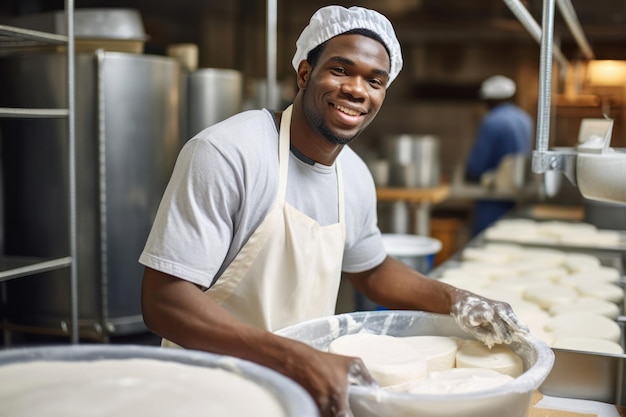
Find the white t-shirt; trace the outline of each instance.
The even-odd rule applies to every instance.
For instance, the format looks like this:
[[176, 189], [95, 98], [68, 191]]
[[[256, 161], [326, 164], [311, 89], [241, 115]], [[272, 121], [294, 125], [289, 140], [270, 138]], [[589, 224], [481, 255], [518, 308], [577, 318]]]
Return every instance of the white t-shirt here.
[[[265, 110], [253, 110], [241, 113], [204, 130], [186, 143], [179, 155], [172, 175], [163, 197], [145, 247], [139, 259], [141, 264], [208, 288], [221, 275], [263, 220], [275, 201], [278, 184], [278, 132], [272, 112]], [[379, 265], [386, 256], [377, 222], [375, 185], [368, 168], [353, 150], [346, 146], [339, 155], [344, 177], [346, 237], [342, 270], [348, 272], [361, 272]], [[290, 153], [286, 201], [322, 225], [332, 224], [338, 222], [337, 180], [335, 166], [310, 165]]]

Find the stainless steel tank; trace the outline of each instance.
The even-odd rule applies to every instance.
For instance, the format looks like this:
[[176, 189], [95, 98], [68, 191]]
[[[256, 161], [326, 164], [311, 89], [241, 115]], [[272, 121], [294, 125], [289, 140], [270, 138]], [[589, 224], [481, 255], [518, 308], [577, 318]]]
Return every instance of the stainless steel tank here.
[[388, 135], [383, 138], [385, 157], [388, 161], [389, 165], [389, 185], [393, 186], [408, 187], [432, 187], [438, 185], [440, 181], [440, 166], [439, 141], [437, 137], [430, 135], [399, 134], [401, 135]]
[[228, 69], [203, 68], [195, 71], [183, 73], [184, 94], [186, 98], [183, 103], [182, 114], [186, 122], [183, 135], [187, 140], [205, 128], [221, 121], [241, 111], [243, 98], [243, 77], [239, 71]]
[[[77, 232], [78, 308], [80, 336], [105, 339], [112, 334], [125, 334], [145, 330], [140, 310], [140, 289], [143, 267], [137, 262], [181, 144], [179, 119], [180, 71], [177, 62], [171, 58], [114, 52], [98, 52], [94, 54], [78, 54], [76, 58], [76, 112]], [[0, 121], [5, 195], [5, 254], [16, 256], [60, 257], [68, 254], [68, 234], [67, 131], [65, 119], [6, 119]], [[66, 107], [65, 60], [62, 54], [45, 53], [34, 55], [0, 57], [0, 106], [47, 108]], [[13, 324], [30, 326], [48, 333], [63, 333], [70, 316], [69, 270], [63, 269], [7, 282], [6, 319]]]

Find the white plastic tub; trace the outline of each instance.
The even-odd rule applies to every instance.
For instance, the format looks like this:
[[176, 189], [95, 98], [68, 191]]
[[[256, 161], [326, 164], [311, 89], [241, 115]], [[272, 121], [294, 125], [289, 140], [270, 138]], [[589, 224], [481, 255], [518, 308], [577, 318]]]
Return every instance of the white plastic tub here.
[[[554, 360], [554, 353], [545, 343], [533, 337], [512, 343], [510, 347], [522, 358], [524, 365], [524, 373], [509, 383], [494, 389], [473, 393], [437, 395], [420, 395], [387, 391], [359, 386], [351, 386], [349, 391], [351, 407], [355, 417], [525, 417], [529, 408], [532, 394], [541, 384], [551, 371]], [[312, 320], [281, 330], [277, 334], [304, 342], [320, 350], [327, 350], [331, 341], [343, 335], [364, 332], [397, 336], [432, 335], [472, 338], [458, 327], [452, 316], [412, 311], [374, 311], [350, 313]]]
[[[111, 346], [95, 345], [82, 345], [80, 346], [60, 346], [18, 349], [12, 349], [0, 352], [0, 371], [6, 365], [19, 365], [31, 362], [94, 362], [106, 360], [148, 359], [194, 366], [220, 369], [241, 377], [260, 387], [278, 402], [286, 417], [319, 417], [319, 411], [308, 393], [292, 380], [268, 368], [246, 361], [232, 357], [207, 353], [198, 351], [144, 346], [120, 345]], [[138, 410], [149, 408], [150, 396], [137, 395], [136, 400], [124, 402], [128, 408], [123, 415], [134, 415]], [[142, 395], [141, 387], [128, 385], [135, 375], [130, 373], [120, 380], [119, 389], [133, 389]], [[20, 394], [19, 388], [4, 381], [0, 386], [0, 398], [7, 393]], [[112, 399], [103, 394], [102, 399], [91, 405], [106, 410], [107, 405]], [[187, 416], [183, 404], [176, 416]], [[223, 404], [219, 404], [215, 407], [228, 407], [230, 399], [225, 399]], [[70, 398], [56, 398], [55, 401], [61, 402], [71, 400]], [[186, 387], [177, 385], [175, 390], [184, 391]], [[82, 410], [75, 410], [75, 415], [80, 415]], [[5, 417], [11, 417], [11, 413], [7, 414], [0, 412]], [[63, 381], [64, 375], [59, 375], [59, 381]], [[242, 398], [243, 401], [254, 401], [249, 398]], [[184, 375], [185, 371], [176, 370]], [[90, 416], [89, 410], [84, 410]], [[162, 374], [166, 377], [170, 374]]]

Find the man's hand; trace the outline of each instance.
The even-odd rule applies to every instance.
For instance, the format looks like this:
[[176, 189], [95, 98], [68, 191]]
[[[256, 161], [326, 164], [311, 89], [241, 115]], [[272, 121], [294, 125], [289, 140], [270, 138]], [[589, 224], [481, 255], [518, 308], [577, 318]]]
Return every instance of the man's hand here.
[[348, 399], [348, 386], [352, 384], [377, 386], [360, 358], [343, 356], [320, 351], [314, 350], [307, 353], [305, 361], [294, 361], [289, 363], [287, 371], [289, 376], [305, 388], [319, 407], [322, 417], [352, 417]]
[[492, 300], [461, 289], [456, 289], [451, 307], [450, 313], [461, 328], [471, 334], [491, 348], [494, 344], [511, 343], [515, 334], [528, 334], [529, 330], [527, 326], [519, 320], [508, 303]]

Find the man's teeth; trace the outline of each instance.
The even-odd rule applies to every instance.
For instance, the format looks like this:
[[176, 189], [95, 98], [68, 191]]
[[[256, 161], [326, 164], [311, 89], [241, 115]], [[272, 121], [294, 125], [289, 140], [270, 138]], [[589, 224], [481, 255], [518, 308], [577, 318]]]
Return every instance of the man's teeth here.
[[347, 114], [351, 116], [359, 116], [360, 114], [360, 112], [338, 105], [335, 105], [335, 108], [342, 112]]

